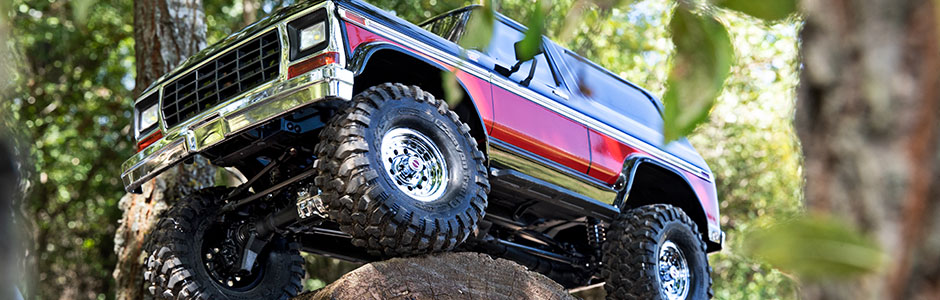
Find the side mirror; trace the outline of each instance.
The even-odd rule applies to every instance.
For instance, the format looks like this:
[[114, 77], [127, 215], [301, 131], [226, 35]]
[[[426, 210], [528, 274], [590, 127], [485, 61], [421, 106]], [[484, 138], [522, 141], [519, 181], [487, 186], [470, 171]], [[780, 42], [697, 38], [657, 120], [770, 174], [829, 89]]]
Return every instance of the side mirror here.
[[[508, 77], [519, 70], [522, 64], [527, 61], [534, 59], [535, 56], [544, 53], [540, 45], [536, 45], [537, 49], [526, 49], [530, 45], [525, 45], [522, 43], [526, 40], [522, 40], [514, 43], [514, 50], [516, 62], [510, 69], [504, 67], [497, 64], [494, 68], [496, 72], [504, 76]], [[530, 79], [534, 70], [535, 64], [530, 71]]]

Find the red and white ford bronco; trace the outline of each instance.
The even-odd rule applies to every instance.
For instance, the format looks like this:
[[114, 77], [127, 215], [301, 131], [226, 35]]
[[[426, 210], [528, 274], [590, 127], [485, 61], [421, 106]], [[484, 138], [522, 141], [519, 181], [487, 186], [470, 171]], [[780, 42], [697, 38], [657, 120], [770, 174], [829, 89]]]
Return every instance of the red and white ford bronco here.
[[[305, 1], [283, 9], [193, 56], [149, 87], [135, 103], [134, 126], [139, 152], [124, 163], [122, 175], [127, 191], [139, 191], [142, 184], [170, 167], [200, 155], [216, 166], [235, 168], [248, 179], [240, 186], [208, 188], [178, 201], [162, 217], [148, 243], [145, 279], [155, 297], [198, 299], [284, 299], [299, 293], [304, 272], [299, 250], [357, 261], [457, 250], [481, 252], [514, 260], [570, 288], [605, 282], [610, 299], [702, 299], [710, 297], [710, 274], [706, 253], [720, 250], [723, 242], [713, 175], [706, 164], [685, 139], [662, 146], [662, 104], [646, 91], [545, 38], [535, 58], [520, 61], [515, 45], [524, 37], [525, 27], [497, 13], [492, 41], [486, 49], [463, 49], [457, 43], [478, 6], [459, 9], [415, 25], [359, 0]], [[455, 73], [463, 101], [443, 102], [445, 72]], [[590, 84], [590, 96], [579, 92], [578, 82]]]

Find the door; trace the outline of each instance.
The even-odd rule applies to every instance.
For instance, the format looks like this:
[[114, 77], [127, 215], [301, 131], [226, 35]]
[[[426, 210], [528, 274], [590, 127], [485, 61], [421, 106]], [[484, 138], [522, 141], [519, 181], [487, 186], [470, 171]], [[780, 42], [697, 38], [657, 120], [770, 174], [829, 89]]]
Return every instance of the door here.
[[590, 153], [587, 128], [582, 125], [555, 112], [551, 107], [561, 105], [560, 101], [567, 101], [564, 97], [567, 93], [560, 92], [563, 88], [544, 52], [529, 61], [520, 62], [516, 60], [514, 45], [523, 38], [524, 34], [517, 26], [498, 20], [494, 25], [493, 39], [485, 53], [494, 61], [493, 66], [488, 66], [492, 71], [494, 114], [494, 122], [491, 137], [497, 140], [493, 146], [505, 146], [533, 156], [534, 160], [541, 160], [553, 166], [560, 166], [582, 174], [587, 174], [590, 163]]

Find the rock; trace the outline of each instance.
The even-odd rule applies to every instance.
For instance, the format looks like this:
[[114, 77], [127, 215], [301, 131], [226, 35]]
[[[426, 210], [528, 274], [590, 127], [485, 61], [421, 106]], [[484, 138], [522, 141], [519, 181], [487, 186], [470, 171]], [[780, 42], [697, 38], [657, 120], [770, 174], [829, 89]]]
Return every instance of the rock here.
[[320, 290], [300, 295], [292, 300], [343, 300], [380, 299], [406, 299], [410, 300], [435, 299], [575, 299], [560, 285], [541, 274], [529, 271], [514, 262], [503, 259], [494, 259], [487, 255], [478, 253], [465, 252], [461, 253], [445, 253], [406, 258], [396, 258], [367, 264], [345, 275], [336, 281]]

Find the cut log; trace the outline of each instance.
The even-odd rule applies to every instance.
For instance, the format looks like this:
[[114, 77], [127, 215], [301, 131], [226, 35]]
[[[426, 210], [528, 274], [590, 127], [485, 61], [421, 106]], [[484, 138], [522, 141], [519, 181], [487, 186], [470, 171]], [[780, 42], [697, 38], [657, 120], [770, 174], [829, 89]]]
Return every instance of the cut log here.
[[485, 254], [466, 252], [462, 253], [444, 253], [418, 257], [398, 258], [367, 264], [349, 273], [322, 289], [295, 297], [294, 300], [399, 299], [419, 300], [428, 299], [575, 299], [560, 285], [541, 274], [529, 271], [514, 262], [503, 259], [494, 259]]

